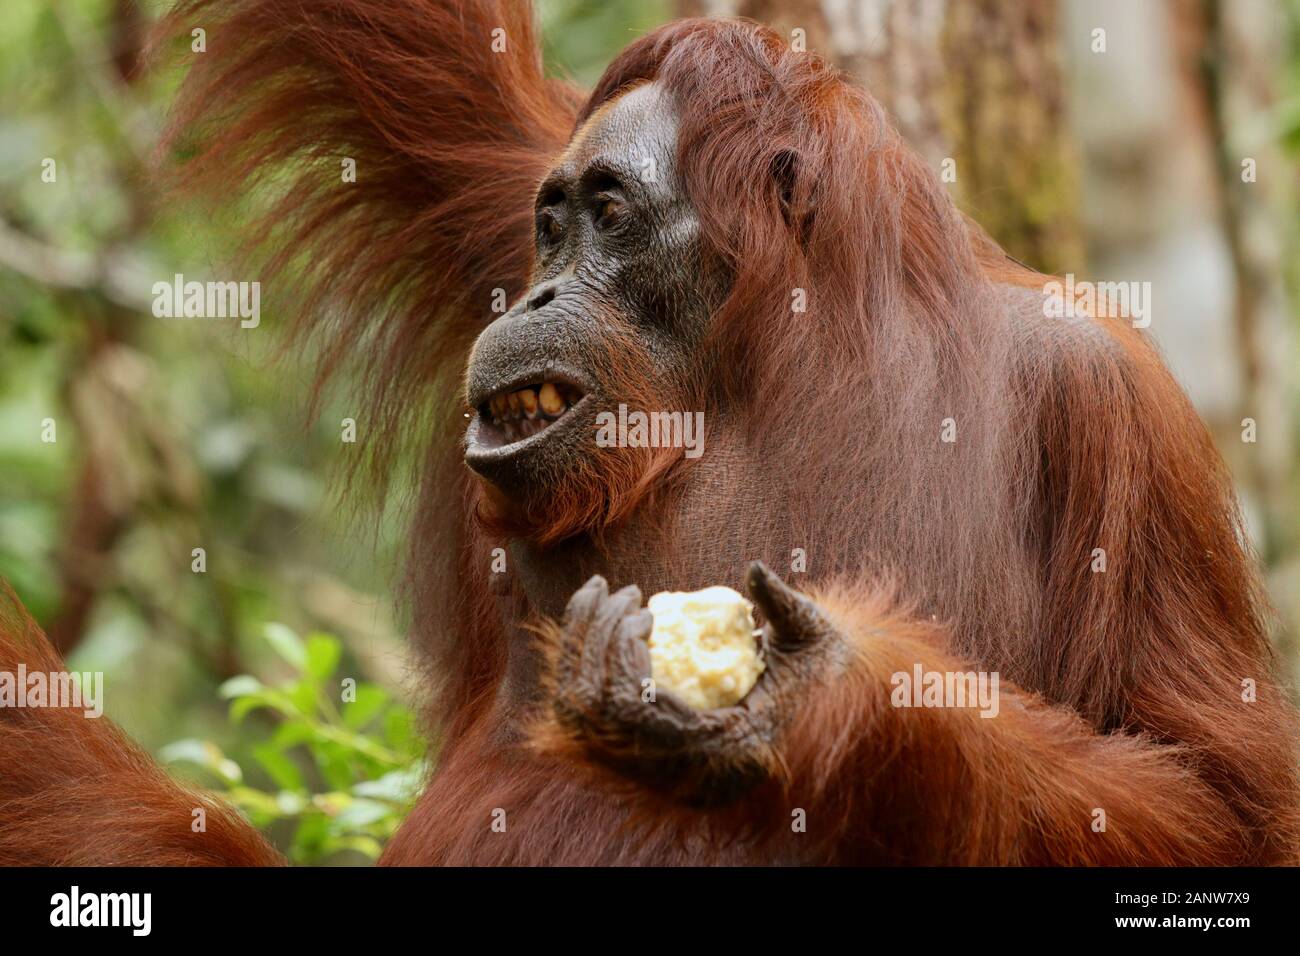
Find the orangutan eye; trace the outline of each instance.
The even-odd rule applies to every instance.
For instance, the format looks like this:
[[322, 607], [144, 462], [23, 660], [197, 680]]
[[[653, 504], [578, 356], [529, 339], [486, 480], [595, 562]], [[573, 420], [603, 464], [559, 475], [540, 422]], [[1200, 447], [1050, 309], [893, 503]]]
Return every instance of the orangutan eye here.
[[548, 241], [555, 242], [562, 236], [564, 229], [563, 224], [552, 209], [544, 209], [538, 215], [538, 229], [539, 235]]
[[598, 229], [607, 229], [617, 224], [622, 215], [625, 204], [619, 199], [608, 196], [598, 197], [595, 218], [595, 224]]

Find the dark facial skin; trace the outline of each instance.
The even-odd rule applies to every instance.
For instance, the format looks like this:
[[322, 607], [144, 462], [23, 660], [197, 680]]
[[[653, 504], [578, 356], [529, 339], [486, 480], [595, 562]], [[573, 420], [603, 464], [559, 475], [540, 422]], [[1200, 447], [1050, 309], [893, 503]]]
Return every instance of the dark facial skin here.
[[470, 360], [467, 397], [478, 408], [494, 394], [546, 380], [578, 388], [585, 397], [581, 405], [526, 448], [505, 448], [482, 416], [470, 426], [466, 462], [481, 475], [511, 495], [544, 495], [549, 484], [575, 464], [575, 457], [596, 452], [586, 426], [600, 410], [614, 409], [630, 396], [611, 394], [609, 356], [600, 346], [613, 328], [635, 340], [648, 356], [650, 368], [642, 370], [667, 400], [682, 396], [683, 377], [723, 291], [701, 270], [697, 219], [675, 176], [676, 121], [655, 86], [643, 86], [628, 93], [591, 119], [541, 185], [536, 200], [537, 256], [530, 292], [480, 336]]
[[[700, 404], [685, 392], [688, 373], [708, 382], [711, 357], [701, 354], [700, 343], [726, 291], [726, 278], [712, 273], [701, 256], [698, 221], [676, 175], [676, 121], [670, 104], [652, 83], [632, 90], [592, 117], [544, 181], [537, 198], [538, 236], [534, 286], [508, 313], [491, 324], [477, 341], [468, 370], [467, 398], [480, 411], [468, 429], [466, 463], [505, 495], [544, 502], [587, 457], [611, 453], [595, 446], [591, 425], [597, 412], [630, 401], [610, 379], [605, 343], [613, 333], [634, 337], [650, 366], [636, 373], [652, 380], [664, 410], [694, 411]], [[544, 550], [523, 539], [509, 542], [511, 571], [526, 592], [528, 611], [559, 619], [572, 595], [594, 574], [603, 575], [613, 588], [635, 583], [647, 594], [666, 589], [691, 590], [722, 582], [741, 588], [750, 559], [787, 563], [790, 544], [782, 524], [778, 484], [765, 478], [765, 462], [752, 457], [727, 408], [713, 404], [706, 411], [708, 439], [703, 455], [692, 464], [668, 515], [642, 516], [604, 533], [599, 548], [584, 534]], [[492, 424], [491, 396], [528, 384], [553, 381], [582, 398], [545, 430], [514, 444]], [[539, 660], [529, 632], [517, 629], [505, 695], [512, 708], [534, 698]], [[664, 521], [678, 522], [674, 548], [665, 548]], [[503, 605], [502, 612], [517, 625], [521, 608]]]

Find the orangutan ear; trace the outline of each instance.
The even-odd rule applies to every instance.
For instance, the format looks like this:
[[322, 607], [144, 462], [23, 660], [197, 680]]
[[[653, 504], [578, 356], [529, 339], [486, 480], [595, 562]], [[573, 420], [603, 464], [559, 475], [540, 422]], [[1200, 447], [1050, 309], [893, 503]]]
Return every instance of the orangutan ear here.
[[806, 245], [810, 234], [814, 214], [807, 188], [799, 189], [799, 176], [801, 172], [801, 160], [798, 152], [783, 149], [777, 152], [770, 162], [769, 171], [775, 182], [782, 215], [787, 225], [795, 234], [801, 245]]

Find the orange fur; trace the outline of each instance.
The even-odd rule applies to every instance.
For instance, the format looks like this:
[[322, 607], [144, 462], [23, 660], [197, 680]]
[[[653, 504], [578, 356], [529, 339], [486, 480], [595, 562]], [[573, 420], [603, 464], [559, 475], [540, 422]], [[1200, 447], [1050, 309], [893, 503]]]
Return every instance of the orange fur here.
[[[186, 0], [174, 23], [209, 22], [210, 52], [194, 64], [180, 98], [173, 143], [195, 143], [188, 174], [197, 187], [258, 184], [283, 160], [297, 161], [295, 187], [250, 239], [273, 250], [265, 279], [304, 259], [300, 330], [321, 337], [325, 375], [351, 353], [365, 366], [383, 439], [413, 428], [429, 443], [413, 532], [408, 592], [443, 740], [437, 774], [383, 859], [387, 863], [1296, 863], [1300, 836], [1295, 714], [1273, 673], [1265, 603], [1226, 472], [1203, 425], [1145, 337], [1118, 319], [1049, 320], [1041, 312], [1041, 277], [1013, 263], [954, 208], [931, 170], [898, 139], [878, 105], [811, 54], [794, 54], [777, 34], [745, 21], [684, 20], [636, 41], [611, 66], [586, 107], [540, 72], [525, 4], [426, 0]], [[769, 782], [729, 808], [690, 810], [589, 765], [582, 744], [545, 721], [503, 710], [511, 633], [534, 613], [516, 582], [484, 573], [500, 535], [522, 536], [541, 548], [585, 539], [594, 562], [621, 528], [644, 527], [667, 576], [691, 582], [718, 544], [674, 518], [688, 470], [663, 458], [611, 455], [561, 488], [554, 509], [523, 514], [485, 496], [460, 463], [458, 374], [496, 287], [518, 293], [529, 274], [532, 190], [572, 129], [632, 84], [658, 81], [678, 104], [681, 180], [699, 215], [710, 265], [732, 281], [709, 343], [678, 389], [711, 411], [724, 403], [744, 409], [749, 461], [763, 463], [781, 511], [750, 514], [733, 582], [750, 558], [808, 548], [808, 587], [857, 647], [850, 666], [803, 702], [779, 745]], [[180, 860], [171, 825], [186, 800], [115, 733], [50, 714], [0, 716], [0, 762], [25, 769], [0, 784], [0, 857]], [[1006, 683], [1001, 716], [988, 720], [954, 709], [897, 710], [888, 706], [890, 674], [919, 662], [929, 670], [997, 670]], [[611, 332], [615, 395], [662, 396], [664, 383], [645, 381], [635, 339]], [[10, 624], [0, 628], [3, 661], [44, 654]], [[260, 859], [261, 850], [230, 827], [231, 858]], [[139, 831], [110, 829], [124, 802], [138, 806]], [[504, 58], [484, 53], [498, 23], [514, 41]], [[358, 183], [338, 184], [338, 156], [358, 157]], [[956, 444], [936, 441], [946, 416], [960, 425]], [[791, 808], [807, 810], [808, 833], [789, 832]], [[790, 312], [793, 288], [808, 292], [808, 313]], [[1106, 573], [1090, 572], [1093, 548], [1107, 551]], [[507, 832], [491, 831], [493, 808], [507, 809]], [[1107, 832], [1092, 832], [1093, 808], [1107, 810]], [[1242, 679], [1257, 681], [1258, 700], [1241, 701]]]
[[[177, 785], [106, 717], [87, 718], [83, 709], [59, 707], [0, 707], [0, 857], [0, 866], [189, 865], [263, 866], [284, 863], [277, 853], [237, 811], [212, 797]], [[16, 673], [20, 662], [31, 672], [57, 673], [64, 670], [62, 661], [7, 588], [0, 595], [0, 672]], [[205, 812], [205, 831], [193, 832], [195, 809]]]
[[[1044, 277], [1013, 262], [953, 207], [932, 172], [900, 142], [876, 104], [811, 57], [792, 54], [778, 36], [748, 23], [685, 20], [634, 43], [609, 69], [582, 116], [636, 83], [656, 79], [678, 102], [682, 175], [714, 254], [735, 281], [714, 334], [716, 387], [746, 401], [756, 453], [778, 463], [792, 543], [809, 546], [812, 585], [837, 589], [823, 598], [851, 631], [878, 617], [858, 665], [805, 703], [780, 752], [782, 796], [765, 787], [739, 810], [706, 813], [674, 807], [588, 763], [583, 743], [547, 721], [531, 729], [533, 745], [556, 766], [512, 752], [512, 737], [488, 730], [503, 717], [487, 709], [434, 780], [390, 860], [632, 861], [713, 860], [832, 862], [1209, 863], [1296, 862], [1300, 839], [1295, 713], [1273, 672], [1265, 603], [1226, 472], [1205, 428], [1145, 337], [1121, 319], [1049, 319], [1041, 312]], [[930, 669], [997, 670], [1009, 688], [1003, 718], [988, 721], [955, 711], [889, 709], [889, 674], [917, 660]], [[661, 560], [687, 581], [702, 542], [673, 520], [674, 499], [646, 492], [626, 520], [660, 527]], [[485, 800], [555, 801], [557, 812], [493, 843], [480, 831]], [[791, 805], [807, 807], [818, 831], [803, 841], [784, 835]], [[769, 170], [777, 161], [793, 165], [788, 199], [777, 196]], [[758, 515], [752, 552], [734, 555], [737, 569], [769, 547]], [[960, 421], [960, 441], [946, 447], [936, 437], [946, 415]], [[882, 580], [895, 580], [906, 616], [880, 597]], [[790, 315], [790, 289], [808, 291], [808, 316]], [[1108, 571], [1091, 573], [1093, 548], [1106, 549]], [[1109, 831], [1092, 832], [1093, 808], [1108, 811]], [[1242, 701], [1244, 677], [1258, 682], [1258, 700]], [[450, 801], [465, 811], [450, 821], [435, 814]]]

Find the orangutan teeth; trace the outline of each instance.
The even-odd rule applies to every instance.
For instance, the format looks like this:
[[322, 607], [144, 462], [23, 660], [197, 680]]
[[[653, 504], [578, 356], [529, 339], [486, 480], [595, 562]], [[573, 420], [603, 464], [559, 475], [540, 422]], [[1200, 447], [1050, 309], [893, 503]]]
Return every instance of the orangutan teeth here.
[[558, 416], [564, 408], [564, 402], [555, 386], [548, 382], [542, 385], [539, 394], [539, 401], [543, 411], [549, 415]]
[[540, 384], [496, 394], [480, 407], [480, 413], [484, 420], [490, 422], [501, 444], [511, 444], [539, 433], [565, 414], [584, 397], [581, 390], [568, 384], [545, 382]]

